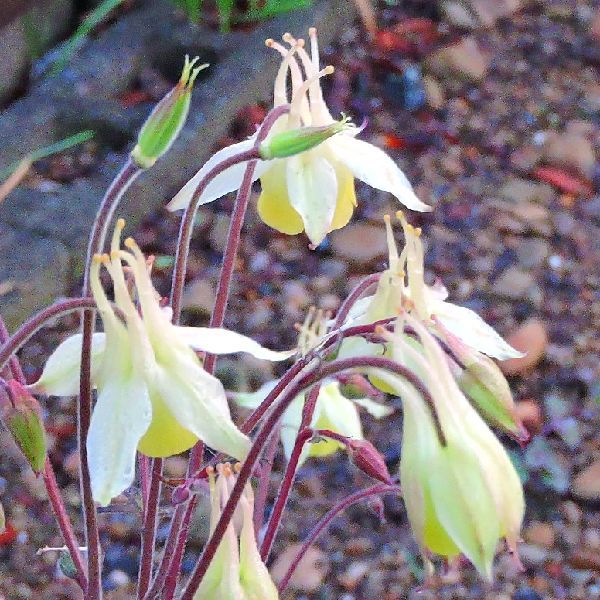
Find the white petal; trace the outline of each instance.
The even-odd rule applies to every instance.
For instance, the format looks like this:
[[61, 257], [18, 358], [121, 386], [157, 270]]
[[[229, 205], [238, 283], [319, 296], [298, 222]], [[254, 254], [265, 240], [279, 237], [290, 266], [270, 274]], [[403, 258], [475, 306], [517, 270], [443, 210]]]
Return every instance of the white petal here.
[[[175, 196], [167, 206], [168, 210], [173, 211], [187, 207], [197, 186], [205, 175], [218, 164], [224, 160], [241, 152], [251, 149], [256, 141], [252, 138], [229, 146], [215, 153]], [[202, 194], [199, 204], [206, 204], [230, 192], [239, 188], [246, 168], [246, 161], [235, 165], [223, 171], [212, 180]], [[268, 162], [259, 160], [254, 173], [253, 180], [257, 179], [270, 166]]]
[[339, 161], [348, 167], [356, 177], [372, 187], [391, 193], [403, 204], [410, 209], [424, 212], [432, 210], [429, 206], [420, 201], [415, 194], [409, 181], [390, 156], [376, 146], [347, 135], [337, 135], [328, 140], [329, 147]]
[[[81, 334], [74, 334], [61, 343], [47, 360], [40, 379], [29, 387], [34, 392], [58, 396], [70, 396], [79, 394], [79, 385], [81, 350], [82, 338]], [[105, 333], [93, 333], [92, 344], [92, 381], [96, 382], [96, 376], [103, 358], [105, 345]]]
[[388, 416], [394, 412], [394, 408], [389, 406], [384, 405], [374, 401], [368, 398], [361, 398], [357, 399], [351, 399], [351, 401], [358, 405], [365, 410], [376, 419], [380, 419]]
[[233, 331], [220, 328], [190, 327], [178, 327], [177, 332], [182, 335], [188, 345], [195, 350], [199, 350], [218, 355], [242, 352], [250, 354], [256, 358], [271, 361], [280, 361], [285, 360], [296, 354], [297, 350], [277, 352], [263, 347], [257, 342], [252, 339]]
[[325, 384], [321, 387], [318, 400], [320, 410], [315, 412], [315, 416], [312, 425], [322, 429], [329, 429], [351, 439], [362, 439], [363, 435], [358, 411], [354, 403], [343, 395], [340, 390], [340, 384], [336, 381]]
[[474, 311], [448, 302], [436, 302], [432, 312], [448, 330], [472, 348], [487, 355], [500, 360], [511, 358], [517, 358], [525, 356], [511, 346], [490, 326]]
[[258, 408], [258, 407], [275, 386], [278, 382], [278, 379], [264, 383], [256, 392], [235, 392], [230, 395], [239, 407], [253, 409]]
[[136, 451], [139, 441], [150, 425], [152, 414], [151, 403], [147, 388], [142, 378], [137, 376], [127, 378], [117, 377], [110, 379], [100, 392], [93, 413], [87, 441], [88, 461], [90, 471], [93, 499], [102, 506], [108, 505], [113, 498], [121, 493], [133, 483], [135, 473]]
[[[304, 403], [305, 395], [301, 394], [293, 400], [284, 413], [281, 420], [281, 431], [280, 435], [283, 446], [286, 459], [289, 460], [297, 437], [302, 418], [302, 414]], [[298, 466], [303, 464], [309, 452], [309, 447], [307, 443], [302, 451]], [[316, 408], [315, 414], [318, 412]]]
[[239, 460], [244, 459], [250, 447], [250, 440], [242, 434], [232, 421], [225, 393], [220, 381], [203, 370], [199, 364], [181, 355], [179, 362], [166, 368], [159, 364], [154, 374], [154, 390], [159, 395], [174, 417], [184, 428], [190, 431], [212, 448], [230, 455]]
[[314, 151], [293, 156], [286, 161], [286, 174], [288, 190], [291, 205], [302, 217], [306, 233], [312, 244], [317, 247], [323, 240], [330, 229], [336, 207], [338, 188], [336, 174], [334, 169], [321, 153]]

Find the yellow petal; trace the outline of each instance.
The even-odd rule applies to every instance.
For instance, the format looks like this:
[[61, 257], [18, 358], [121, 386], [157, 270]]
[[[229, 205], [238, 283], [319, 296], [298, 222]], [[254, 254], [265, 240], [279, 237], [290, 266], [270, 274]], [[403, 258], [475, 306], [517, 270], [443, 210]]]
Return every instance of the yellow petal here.
[[192, 447], [199, 440], [194, 434], [181, 426], [160, 398], [154, 396], [152, 399], [152, 420], [150, 426], [138, 444], [138, 450], [147, 456], [156, 457], [164, 457], [178, 454]]
[[350, 170], [346, 166], [336, 163], [335, 168], [338, 184], [338, 195], [336, 207], [333, 219], [330, 227], [330, 231], [342, 228], [350, 221], [355, 207], [357, 203], [355, 193], [354, 178]]
[[290, 235], [301, 233], [304, 229], [304, 225], [300, 216], [290, 203], [287, 190], [286, 179], [285, 161], [277, 161], [261, 178], [262, 191], [258, 200], [257, 209], [260, 217], [266, 224], [280, 232]]

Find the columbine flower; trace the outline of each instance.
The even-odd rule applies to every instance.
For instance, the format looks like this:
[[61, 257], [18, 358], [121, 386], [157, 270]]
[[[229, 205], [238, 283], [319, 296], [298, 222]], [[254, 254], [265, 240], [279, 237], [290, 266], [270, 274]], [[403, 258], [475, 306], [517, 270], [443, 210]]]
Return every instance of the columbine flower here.
[[[279, 595], [267, 569], [262, 560], [257, 546], [253, 522], [254, 500], [251, 485], [247, 483], [238, 506], [241, 511], [241, 530], [237, 533], [233, 520], [229, 524], [222, 540], [194, 597], [197, 600], [277, 600]], [[217, 465], [217, 478], [212, 468], [208, 469], [211, 502], [210, 529], [212, 534], [221, 515], [222, 510], [228, 499], [236, 478], [230, 464]]]
[[[338, 380], [331, 380], [321, 385], [310, 426], [313, 429], [329, 430], [352, 440], [363, 440], [363, 434], [358, 407], [362, 408], [377, 419], [387, 416], [392, 412], [393, 408], [382, 405], [368, 398], [348, 398], [342, 394]], [[299, 330], [298, 350], [303, 356], [318, 345], [327, 332], [327, 316], [321, 311], [311, 309]], [[306, 394], [302, 394], [293, 400], [282, 416], [281, 423], [281, 438], [286, 458], [290, 458], [302, 420], [302, 415]], [[299, 466], [309, 457], [324, 457], [346, 447], [339, 441], [324, 438], [320, 441], [305, 445], [300, 458]], [[248, 408], [257, 408], [267, 395], [275, 386], [277, 381], [266, 382], [258, 391], [251, 393], [235, 393], [233, 397], [238, 405]]]
[[500, 539], [505, 538], [509, 549], [515, 552], [524, 510], [523, 492], [519, 478], [503, 447], [460, 391], [451, 374], [444, 354], [431, 334], [416, 318], [406, 314], [406, 323], [416, 331], [420, 344], [403, 334], [403, 318], [398, 320], [395, 334], [391, 338], [394, 359], [412, 367], [425, 383], [433, 399], [433, 407], [428, 407], [413, 387], [394, 375], [378, 372], [379, 376], [402, 398], [404, 415], [400, 475], [403, 494], [411, 526], [429, 568], [428, 553], [435, 553], [451, 559], [462, 553], [470, 560], [484, 577], [491, 579], [493, 559]]
[[[405, 245], [399, 256], [395, 242], [389, 216], [385, 216], [389, 255], [389, 268], [381, 275], [376, 293], [359, 301], [349, 317], [355, 323], [367, 323], [395, 317], [399, 309], [403, 307], [425, 324], [435, 328], [435, 322], [441, 323], [443, 327], [469, 347], [489, 356], [502, 360], [523, 356], [499, 336], [500, 335], [473, 311], [446, 301], [448, 294], [446, 288], [439, 282], [432, 286], [426, 285], [424, 279], [424, 252], [421, 237], [421, 229], [411, 226], [400, 211], [397, 215], [401, 222], [405, 238]], [[444, 332], [438, 331], [442, 338]]]
[[[331, 137], [315, 148], [288, 158], [269, 161], [258, 161], [254, 176], [261, 179], [262, 192], [258, 201], [259, 215], [264, 222], [280, 232], [292, 235], [305, 231], [314, 247], [320, 244], [328, 232], [345, 226], [351, 218], [356, 202], [354, 183], [355, 177], [378, 189], [392, 193], [407, 207], [414, 210], [426, 211], [431, 209], [416, 197], [407, 178], [387, 154], [371, 144], [355, 139], [360, 129], [346, 126], [340, 133]], [[306, 52], [303, 40], [295, 40], [289, 33], [282, 37], [290, 46], [290, 50], [270, 39], [266, 44], [283, 54], [283, 60], [274, 84], [274, 106], [290, 103], [290, 112], [279, 120], [271, 130], [272, 135], [303, 126], [322, 127], [335, 123], [323, 99], [319, 78], [333, 72], [333, 67], [320, 68], [316, 29], [310, 29], [311, 55]], [[252, 148], [255, 142], [253, 137], [218, 151], [184, 187], [167, 206], [171, 210], [176, 210], [187, 206], [199, 182], [216, 164], [234, 155]], [[230, 192], [239, 188], [245, 168], [244, 162], [225, 170], [209, 184], [199, 200], [202, 205]], [[286, 87], [289, 71], [291, 74], [291, 102]], [[304, 71], [304, 79], [297, 57]]]
[[[104, 325], [104, 333], [94, 333], [92, 355], [92, 381], [99, 390], [87, 441], [90, 472], [94, 499], [104, 505], [132, 484], [134, 476], [136, 450], [153, 457], [163, 457], [186, 451], [200, 439], [210, 446], [241, 460], [249, 450], [249, 439], [233, 424], [223, 387], [219, 381], [204, 370], [193, 348], [200, 348], [212, 353], [249, 352], [259, 357], [280, 360], [291, 353], [275, 353], [260, 347], [256, 342], [227, 330], [175, 327], [170, 320], [170, 312], [160, 308], [158, 295], [153, 287], [145, 258], [132, 238], [124, 242], [131, 252], [120, 250], [120, 237], [125, 221], [119, 220], [113, 237], [110, 257], [95, 255], [90, 273], [92, 292]], [[32, 387], [33, 391], [54, 395], [72, 395], [78, 392], [81, 343], [81, 335], [75, 335], [63, 342], [48, 360], [41, 377]], [[100, 283], [100, 269], [104, 264], [113, 281], [115, 302], [126, 320], [122, 322], [111, 306]], [[123, 268], [124, 261], [131, 271], [141, 314], [131, 298]]]

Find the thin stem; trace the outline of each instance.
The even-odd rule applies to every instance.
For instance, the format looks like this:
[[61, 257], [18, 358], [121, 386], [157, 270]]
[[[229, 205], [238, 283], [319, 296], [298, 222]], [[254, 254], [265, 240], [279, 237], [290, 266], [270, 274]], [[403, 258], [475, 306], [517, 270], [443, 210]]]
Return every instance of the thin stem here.
[[74, 564], [77, 571], [77, 581], [82, 589], [86, 590], [88, 584], [86, 574], [86, 567], [79, 549], [79, 545], [73, 530], [71, 522], [65, 508], [50, 460], [47, 457], [42, 474], [50, 502], [54, 512], [59, 527]]
[[263, 562], [267, 561], [275, 537], [292, 488], [294, 483], [302, 452], [306, 443], [312, 436], [312, 432], [309, 428], [311, 424], [320, 391], [320, 384], [316, 384], [310, 391], [305, 399], [301, 422], [293, 449], [286, 467], [283, 479], [279, 489], [261, 546], [261, 555]]
[[84, 297], [80, 298], [72, 298], [59, 301], [35, 314], [18, 328], [14, 333], [0, 348], [0, 371], [4, 369], [9, 361], [38, 330], [42, 328], [45, 324], [54, 319], [80, 310], [83, 308], [95, 308], [96, 305], [94, 299], [90, 297]]
[[254, 499], [254, 527], [255, 535], [258, 536], [264, 522], [264, 513], [266, 504], [273, 465], [279, 442], [280, 436], [280, 426], [275, 428], [271, 435], [260, 466], [260, 471]]
[[280, 595], [285, 591], [293, 574], [307, 551], [336, 516], [354, 504], [373, 496], [401, 492], [400, 487], [395, 485], [379, 484], [366, 489], [358, 491], [351, 495], [344, 498], [327, 513], [317, 524], [310, 533], [300, 549], [292, 561], [287, 571], [278, 586]]
[[[86, 543], [88, 550], [88, 587], [85, 600], [100, 600], [102, 596], [101, 575], [101, 554], [96, 509], [92, 494], [90, 475], [87, 457], [87, 438], [91, 420], [92, 407], [91, 348], [95, 319], [95, 310], [84, 310], [82, 317], [82, 342], [80, 380], [80, 392], [77, 416], [80, 483], [85, 525]], [[129, 159], [128, 159], [107, 190], [98, 210], [90, 235], [84, 272], [83, 295], [90, 295], [90, 267], [93, 256], [102, 251], [108, 228], [121, 198], [132, 183], [142, 170]]]
[[[199, 183], [186, 210], [181, 222], [171, 289], [171, 304], [173, 311], [173, 322], [178, 324], [181, 313], [181, 305], [193, 226], [200, 198], [207, 186], [217, 175], [235, 164], [248, 161], [236, 199], [230, 223], [227, 242], [223, 258], [211, 320], [209, 327], [219, 327], [223, 325], [235, 263], [255, 170], [259, 156], [258, 147], [265, 139], [277, 120], [289, 111], [289, 105], [283, 105], [270, 111], [259, 128], [254, 146], [251, 150], [233, 156], [214, 167]], [[171, 549], [171, 554], [164, 553], [152, 591], [156, 588], [160, 578], [165, 578], [165, 598], [172, 597], [183, 554], [196, 499], [192, 497], [187, 505], [177, 506], [165, 548]], [[198, 470], [202, 462], [204, 447], [201, 441], [191, 450], [187, 476], [193, 476]], [[216, 365], [216, 356], [206, 355], [204, 366], [205, 370], [212, 375]]]
[[302, 452], [306, 443], [313, 436], [313, 430], [306, 428], [300, 429], [288, 462], [283, 479], [276, 498], [261, 547], [261, 557], [264, 563], [267, 560], [287, 502], [292, 487], [294, 482]]
[[333, 327], [333, 329], [337, 329], [341, 327], [346, 319], [352, 308], [358, 299], [360, 299], [363, 295], [365, 293], [379, 281], [381, 275], [380, 273], [376, 273], [367, 276], [357, 284], [355, 288], [350, 293], [343, 302], [337, 312]]
[[161, 489], [161, 479], [163, 467], [163, 459], [159, 458], [153, 458], [152, 463], [151, 476], [144, 516], [141, 544], [141, 555], [138, 579], [138, 584], [137, 597], [140, 600], [144, 597], [149, 587], [152, 575], [153, 556], [155, 544]]
[[[22, 384], [25, 385], [26, 381], [19, 361], [17, 357], [13, 355], [10, 359], [8, 367], [4, 369], [0, 370], [0, 375], [6, 379], [14, 378]], [[7, 329], [4, 321], [0, 315], [0, 345], [4, 345], [10, 338], [10, 335]]]
[[221, 516], [200, 557], [181, 596], [180, 600], [193, 600], [194, 595], [204, 576], [230, 522], [243, 491], [245, 485], [251, 476], [256, 463], [270, 435], [287, 408], [299, 394], [325, 378], [330, 377], [348, 369], [362, 369], [377, 368], [387, 370], [406, 379], [420, 393], [427, 395], [429, 402], [433, 403], [431, 396], [423, 383], [411, 370], [384, 357], [357, 357], [333, 361], [305, 374], [292, 383], [279, 400], [265, 420], [258, 432], [246, 459], [242, 465], [238, 478], [222, 511]]

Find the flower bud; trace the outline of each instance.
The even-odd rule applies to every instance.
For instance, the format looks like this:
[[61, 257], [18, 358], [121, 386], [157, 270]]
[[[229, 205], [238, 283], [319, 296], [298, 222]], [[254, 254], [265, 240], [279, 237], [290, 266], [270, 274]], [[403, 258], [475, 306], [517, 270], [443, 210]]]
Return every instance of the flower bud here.
[[167, 152], [177, 137], [188, 115], [193, 85], [199, 72], [209, 65], [203, 64], [194, 68], [194, 66], [199, 59], [197, 57], [190, 61], [187, 55], [181, 77], [177, 84], [156, 106], [142, 127], [139, 133], [137, 143], [131, 154], [132, 159], [140, 168], [149, 168], [155, 163], [157, 159]]
[[176, 487], [173, 491], [171, 497], [171, 503], [175, 506], [182, 503], [187, 501], [191, 495], [190, 489], [188, 484], [183, 484]]
[[336, 121], [326, 126], [310, 127], [304, 127], [281, 132], [270, 137], [264, 142], [260, 144], [259, 149], [260, 158], [266, 160], [289, 157], [309, 150], [319, 145], [331, 137], [339, 133], [350, 129], [354, 126], [349, 123], [345, 116], [341, 121]]
[[41, 411], [38, 401], [16, 380], [12, 380], [7, 383], [7, 394], [0, 394], [0, 417], [16, 443], [36, 474], [43, 472], [46, 455], [46, 442]]
[[509, 385], [501, 371], [494, 361], [487, 356], [473, 349], [465, 344], [436, 321], [436, 325], [441, 329], [448, 345], [465, 369], [454, 368], [454, 377], [461, 390], [485, 419], [488, 423], [503, 430], [521, 443], [525, 442], [530, 438], [529, 434], [516, 414], [515, 405]]
[[389, 484], [393, 483], [383, 457], [379, 451], [368, 440], [348, 440], [347, 447], [350, 458], [353, 464], [367, 475], [384, 483]]

